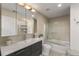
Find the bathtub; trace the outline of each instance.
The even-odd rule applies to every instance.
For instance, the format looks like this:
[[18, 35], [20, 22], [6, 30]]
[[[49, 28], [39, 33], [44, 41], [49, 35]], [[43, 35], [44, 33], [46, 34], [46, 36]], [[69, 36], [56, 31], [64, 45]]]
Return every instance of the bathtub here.
[[69, 48], [69, 42], [65, 41], [58, 40], [54, 39], [51, 40], [51, 39], [48, 40], [44, 43], [51, 45], [52, 48], [51, 49], [50, 55], [53, 56], [63, 56], [67, 55], [67, 51]]

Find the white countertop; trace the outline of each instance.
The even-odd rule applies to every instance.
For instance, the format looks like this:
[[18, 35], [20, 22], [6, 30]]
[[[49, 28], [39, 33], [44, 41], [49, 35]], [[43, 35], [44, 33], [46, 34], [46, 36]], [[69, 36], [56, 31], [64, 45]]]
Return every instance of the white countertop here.
[[31, 45], [37, 42], [42, 40], [42, 38], [31, 38], [29, 39], [28, 39], [18, 42], [17, 43], [6, 46], [1, 47], [1, 55], [3, 55], [4, 56], [14, 52], [21, 49]]

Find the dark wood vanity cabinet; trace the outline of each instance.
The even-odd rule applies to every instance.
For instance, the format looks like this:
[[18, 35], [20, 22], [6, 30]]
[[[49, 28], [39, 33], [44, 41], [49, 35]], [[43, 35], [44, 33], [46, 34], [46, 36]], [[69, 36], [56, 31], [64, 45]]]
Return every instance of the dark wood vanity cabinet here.
[[41, 54], [42, 54], [42, 42], [41, 41], [32, 45], [32, 56], [37, 56]]
[[16, 56], [30, 56], [32, 53], [31, 48], [32, 50], [31, 46], [29, 46], [21, 50], [16, 53]]
[[6, 56], [38, 56], [42, 54], [42, 41], [40, 41], [27, 47], [17, 51]]

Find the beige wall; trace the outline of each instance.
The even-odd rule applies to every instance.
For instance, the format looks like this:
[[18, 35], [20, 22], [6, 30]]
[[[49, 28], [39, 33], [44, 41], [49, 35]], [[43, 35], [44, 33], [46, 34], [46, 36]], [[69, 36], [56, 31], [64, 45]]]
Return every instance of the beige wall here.
[[48, 25], [48, 39], [52, 39], [61, 40], [69, 41], [69, 30], [70, 24], [69, 26], [70, 22], [69, 24], [70, 21], [69, 16], [64, 16], [55, 18], [49, 20]]
[[45, 32], [45, 26], [47, 26], [47, 19], [40, 14], [38, 12], [37, 14], [36, 12], [35, 17], [37, 20], [37, 33], [42, 34]]

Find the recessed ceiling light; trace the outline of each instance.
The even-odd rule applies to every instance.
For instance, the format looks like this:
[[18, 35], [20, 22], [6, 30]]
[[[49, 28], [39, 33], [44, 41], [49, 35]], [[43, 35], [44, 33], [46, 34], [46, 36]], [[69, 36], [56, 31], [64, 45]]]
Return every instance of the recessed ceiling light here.
[[25, 8], [29, 10], [31, 9], [31, 6], [27, 5], [25, 5]]
[[63, 5], [61, 4], [56, 5], [59, 7], [60, 7]]
[[35, 12], [35, 9], [30, 10], [33, 12]]

